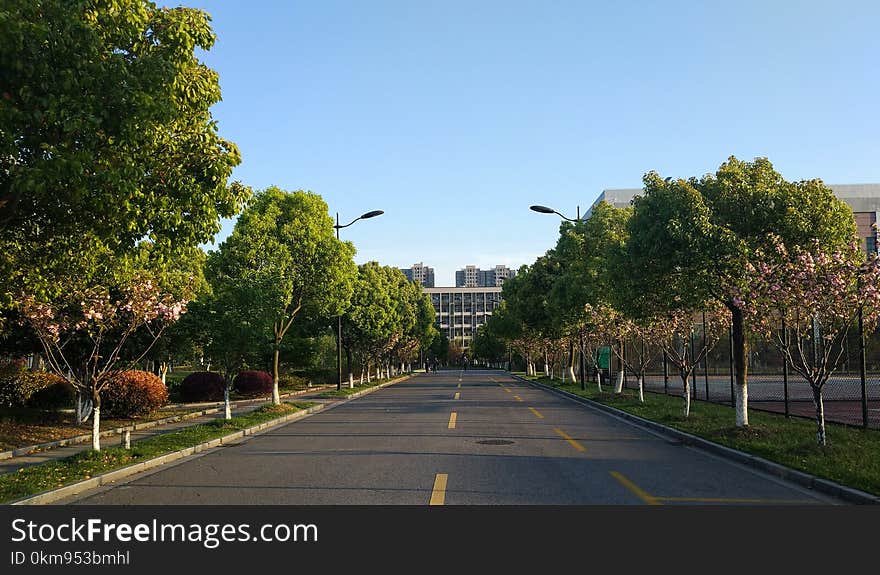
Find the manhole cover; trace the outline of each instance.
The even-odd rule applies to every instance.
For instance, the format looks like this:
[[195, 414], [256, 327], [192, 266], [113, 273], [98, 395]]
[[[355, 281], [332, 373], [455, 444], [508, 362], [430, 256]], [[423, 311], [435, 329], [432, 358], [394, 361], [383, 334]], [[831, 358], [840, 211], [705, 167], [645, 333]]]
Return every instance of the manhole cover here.
[[514, 441], [498, 439], [492, 439], [488, 440], [480, 440], [475, 443], [485, 445], [507, 445], [514, 444]]

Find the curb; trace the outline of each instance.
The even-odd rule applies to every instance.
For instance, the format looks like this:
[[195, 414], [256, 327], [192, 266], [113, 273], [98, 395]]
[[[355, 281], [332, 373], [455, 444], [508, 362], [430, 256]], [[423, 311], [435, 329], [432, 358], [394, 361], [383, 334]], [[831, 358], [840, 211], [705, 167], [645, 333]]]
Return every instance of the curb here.
[[807, 488], [857, 504], [880, 504], [880, 497], [875, 495], [806, 473], [766, 459], [724, 446], [691, 434], [671, 428], [626, 412], [541, 383], [529, 380], [517, 375], [509, 374], [513, 377], [534, 386], [551, 392], [591, 408], [606, 412], [680, 441], [685, 445], [694, 446], [720, 456], [757, 469]]
[[[198, 404], [178, 404], [175, 408], [180, 408], [204, 406], [216, 406], [198, 411], [125, 426], [102, 431], [99, 435], [101, 438], [120, 435], [126, 431], [134, 431], [148, 429], [169, 423], [174, 423], [219, 412], [225, 408], [223, 402], [213, 402]], [[50, 449], [89, 442], [92, 438], [90, 433], [53, 441], [16, 448], [0, 453], [0, 460], [4, 460]], [[300, 390], [281, 395], [280, 399], [284, 399], [321, 390], [324, 386], [306, 390]], [[253, 398], [236, 402], [231, 402], [232, 408], [241, 403], [256, 401]]]
[[[107, 485], [121, 479], [183, 458], [203, 451], [237, 442], [247, 436], [253, 435], [307, 416], [325, 408], [325, 404], [319, 404], [309, 408], [272, 420], [259, 424], [237, 432], [145, 461], [105, 473], [76, 483], [3, 504], [7, 505], [45, 505], [78, 494], [84, 491]], [[408, 379], [412, 376], [408, 374], [343, 398], [327, 407], [327, 409]]]
[[320, 404], [233, 433], [205, 442], [99, 475], [95, 477], [42, 493], [3, 504], [6, 505], [42, 505], [52, 503], [61, 499], [72, 496], [87, 490], [110, 484], [118, 480], [183, 458], [206, 450], [236, 442], [244, 438], [290, 422], [299, 419], [323, 409], [324, 405]]

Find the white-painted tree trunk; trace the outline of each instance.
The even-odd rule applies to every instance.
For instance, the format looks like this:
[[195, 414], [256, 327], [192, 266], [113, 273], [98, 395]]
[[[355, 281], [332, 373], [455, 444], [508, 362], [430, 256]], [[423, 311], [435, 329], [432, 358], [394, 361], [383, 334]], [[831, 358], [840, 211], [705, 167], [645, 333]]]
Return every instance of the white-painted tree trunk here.
[[367, 376], [367, 382], [368, 384], [371, 383], [372, 379], [372, 371], [370, 366], [367, 366], [366, 374]]
[[280, 395], [279, 384], [276, 378], [273, 384], [272, 395], [272, 403], [275, 405], [279, 405], [281, 402]]
[[734, 385], [736, 416], [736, 427], [743, 427], [749, 425], [748, 416], [748, 394], [746, 385]]
[[546, 361], [544, 363], [544, 376], [546, 377], [550, 376], [550, 367]]
[[684, 401], [683, 414], [684, 418], [688, 418], [690, 410], [691, 403], [690, 376], [683, 378], [683, 388], [684, 392], [683, 397]]
[[354, 385], [353, 380], [353, 375], [350, 371], [349, 374], [349, 379], [348, 377], [349, 383], [349, 388], [352, 389], [353, 389]]
[[597, 370], [597, 380], [598, 392], [602, 394], [602, 374], [601, 370]]
[[574, 366], [569, 366], [569, 369], [568, 367], [570, 378], [572, 383], [577, 383], [577, 379], [575, 371]]
[[229, 395], [229, 388], [227, 385], [224, 390], [224, 416], [226, 420], [232, 419], [231, 410], [231, 405]]
[[360, 381], [359, 385], [361, 385], [362, 386], [364, 382], [364, 368], [362, 367], [360, 375]]
[[638, 385], [639, 401], [644, 404], [644, 379], [642, 375], [638, 375]]
[[624, 381], [624, 373], [622, 369], [617, 375], [617, 381], [614, 388], [614, 394], [621, 394], [622, 392]]
[[814, 387], [813, 390], [813, 398], [816, 411], [817, 435], [817, 441], [819, 445], [825, 446], [827, 441], [826, 434], [826, 430], [824, 414], [824, 404], [821, 390]]
[[93, 417], [92, 432], [92, 446], [93, 450], [97, 451], [101, 451], [100, 440], [100, 406], [98, 405], [93, 408], [92, 417]]

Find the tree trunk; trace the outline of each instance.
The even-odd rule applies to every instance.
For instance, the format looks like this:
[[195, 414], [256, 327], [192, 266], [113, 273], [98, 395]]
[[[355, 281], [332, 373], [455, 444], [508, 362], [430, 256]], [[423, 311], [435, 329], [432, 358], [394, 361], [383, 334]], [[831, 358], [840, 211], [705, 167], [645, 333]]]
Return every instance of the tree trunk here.
[[366, 371], [367, 375], [367, 384], [371, 383], [372, 379], [372, 367], [368, 363]]
[[227, 384], [224, 388], [224, 409], [225, 419], [228, 420], [232, 418], [231, 411], [231, 407], [229, 395], [229, 387]]
[[735, 410], [737, 427], [744, 427], [749, 425], [748, 418], [747, 368], [745, 331], [744, 324], [744, 315], [741, 309], [731, 304], [727, 307], [731, 310], [732, 320], [733, 353], [735, 377]]
[[572, 384], [577, 383], [577, 378], [575, 372], [575, 360], [576, 356], [575, 351], [574, 340], [572, 339], [569, 343], [569, 356], [568, 369]]
[[281, 403], [279, 389], [279, 367], [280, 341], [276, 339], [275, 344], [275, 348], [273, 354], [273, 378], [272, 401], [273, 405], [278, 405]]
[[817, 436], [817, 441], [819, 445], [826, 446], [826, 433], [824, 413], [824, 407], [821, 387], [811, 386], [813, 393], [813, 399], [816, 410]]
[[92, 396], [93, 407], [92, 414], [93, 419], [92, 430], [92, 449], [96, 451], [101, 451], [100, 440], [100, 394], [96, 389], [92, 389]]
[[597, 382], [598, 392], [602, 394], [602, 373], [600, 368], [598, 371], [597, 369]]
[[622, 392], [624, 380], [624, 374], [623, 370], [619, 370], [617, 376], [617, 381], [614, 388], [614, 394], [621, 394]]
[[643, 374], [638, 374], [638, 385], [639, 401], [644, 404], [644, 378]]
[[364, 373], [365, 371], [363, 366], [361, 366], [360, 380], [359, 385], [361, 385], [362, 386], [364, 382]]
[[683, 415], [684, 418], [688, 418], [690, 410], [691, 403], [690, 382], [690, 374], [682, 375], [683, 388], [684, 392], [683, 397], [684, 400]]
[[350, 348], [346, 348], [346, 359], [347, 369], [349, 376], [349, 380], [350, 388], [353, 388], [353, 384], [352, 361], [352, 356]]

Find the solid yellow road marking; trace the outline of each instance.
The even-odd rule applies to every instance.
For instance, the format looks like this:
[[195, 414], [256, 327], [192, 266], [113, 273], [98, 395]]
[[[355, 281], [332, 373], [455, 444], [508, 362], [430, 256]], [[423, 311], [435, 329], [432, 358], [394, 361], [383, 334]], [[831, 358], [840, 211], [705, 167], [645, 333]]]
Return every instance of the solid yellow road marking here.
[[818, 503], [814, 500], [798, 499], [774, 499], [718, 498], [682, 497], [654, 497], [657, 501], [676, 502], [718, 503], [734, 503], [757, 504], [763, 503], [770, 504], [799, 503]]
[[452, 412], [450, 416], [449, 422], [448, 425], [448, 429], [454, 429], [456, 424], [457, 415], [456, 412]]
[[538, 412], [535, 408], [531, 407], [529, 407], [529, 409], [536, 417], [541, 418], [543, 419], [544, 417], [542, 414]]
[[511, 390], [507, 388], [504, 388], [505, 391], [509, 393], [511, 393]]
[[457, 386], [457, 388], [461, 388], [461, 384], [459, 383]]
[[631, 492], [641, 499], [646, 505], [662, 505], [661, 501], [657, 498], [649, 494], [618, 472], [614, 471], [609, 473], [619, 482]]
[[456, 392], [454, 398], [456, 400], [458, 400], [460, 396], [460, 393], [458, 392]]
[[445, 494], [448, 476], [447, 474], [438, 473], [436, 475], [431, 497], [429, 505], [444, 505], [445, 499]]
[[516, 400], [521, 402], [523, 401], [521, 397], [517, 395], [514, 396]]
[[554, 428], [555, 432], [562, 437], [571, 445], [576, 449], [582, 452], [586, 450], [582, 445], [573, 438], [559, 428]]

